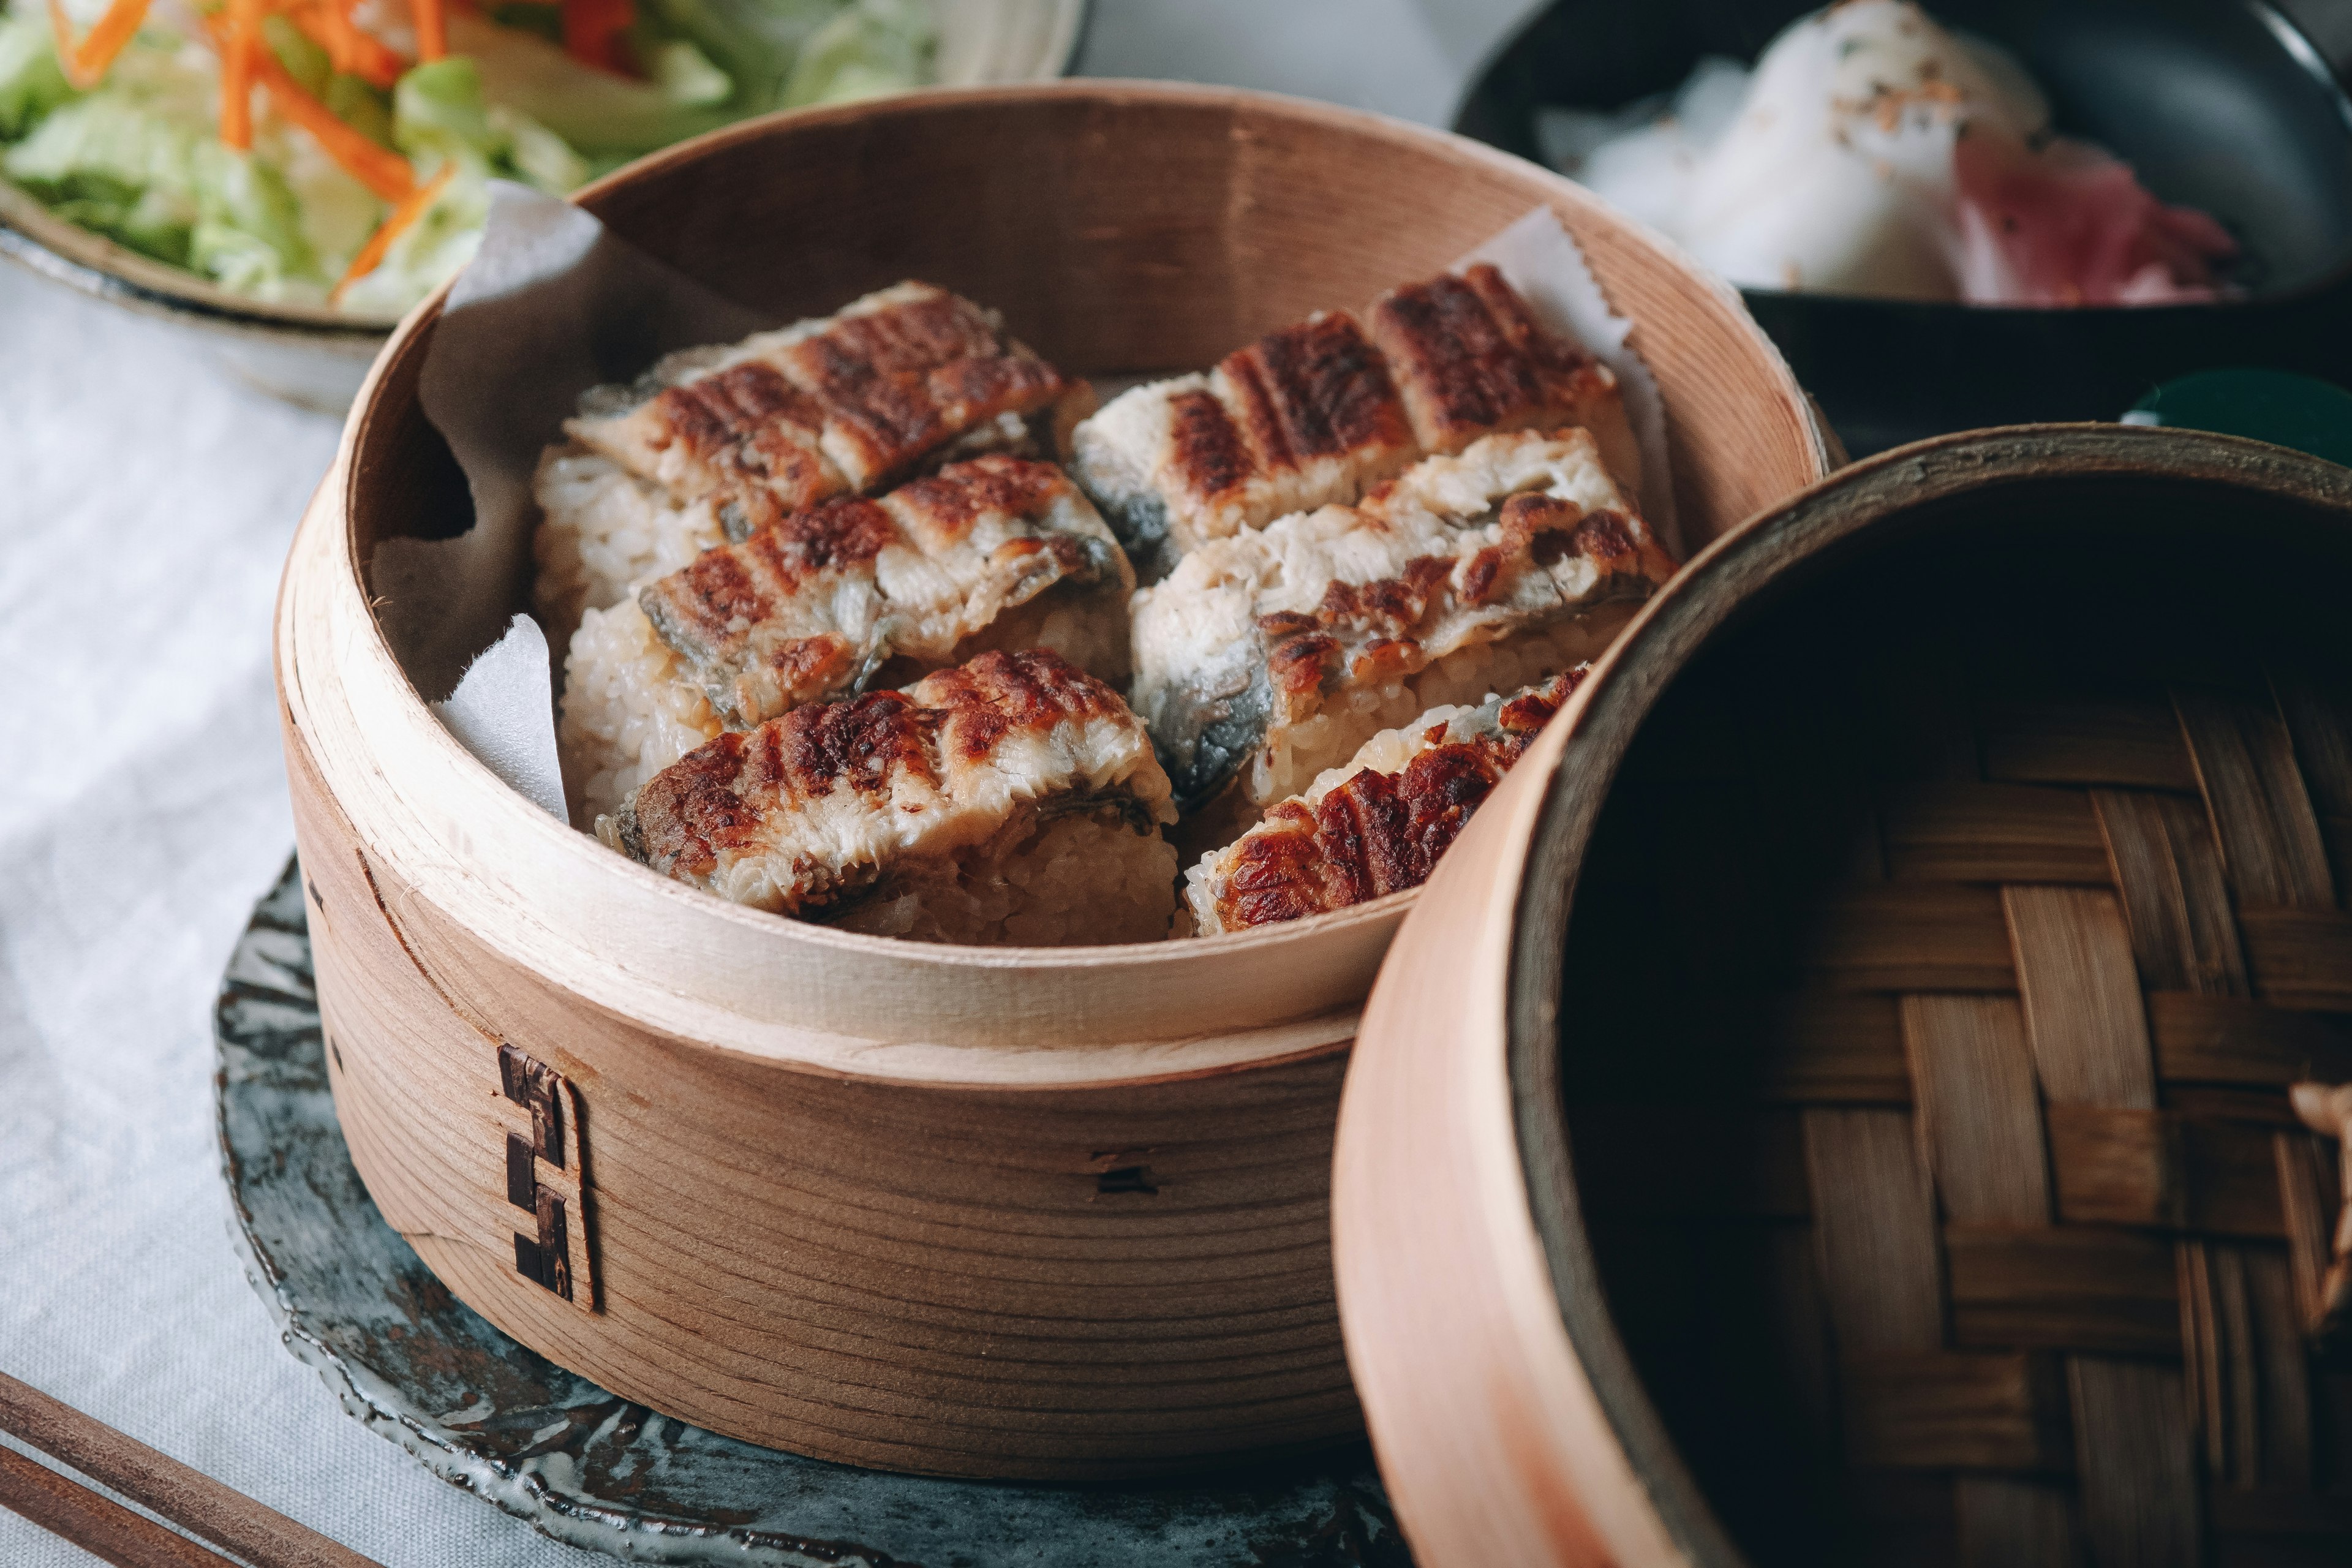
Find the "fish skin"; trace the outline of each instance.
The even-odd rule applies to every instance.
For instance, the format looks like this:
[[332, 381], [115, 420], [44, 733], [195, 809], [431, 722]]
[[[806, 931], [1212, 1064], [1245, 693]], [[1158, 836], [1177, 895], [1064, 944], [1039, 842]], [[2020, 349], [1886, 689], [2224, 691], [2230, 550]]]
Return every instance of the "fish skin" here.
[[932, 285], [910, 281], [865, 296], [831, 316], [668, 357], [630, 388], [592, 388], [564, 429], [573, 439], [663, 488], [680, 502], [712, 500], [737, 539], [783, 514], [841, 494], [864, 492], [913, 474], [928, 462], [1000, 448], [1056, 453], [1059, 433], [1092, 406], [1092, 392], [1004, 334], [997, 313]]
[[1591, 434], [1573, 429], [1486, 436], [1456, 455], [1426, 458], [1353, 507], [1328, 507], [1205, 544], [1164, 581], [1138, 592], [1135, 603], [1135, 706], [1149, 726], [1186, 811], [1213, 798], [1276, 726], [1302, 723], [1344, 686], [1410, 674], [1460, 648], [1569, 618], [1614, 599], [1645, 596], [1675, 569], [1602, 465]]
[[1211, 541], [1262, 527], [1278, 516], [1354, 501], [1422, 457], [1458, 452], [1484, 434], [1576, 426], [1593, 431], [1606, 466], [1626, 489], [1639, 490], [1643, 464], [1614, 374], [1579, 344], [1549, 331], [1497, 268], [1482, 264], [1389, 291], [1364, 315], [1324, 311], [1235, 351], [1208, 373], [1133, 387], [1076, 428], [1071, 471], [1100, 508], [1148, 584], [1166, 575], [1185, 554]]
[[1589, 665], [1428, 725], [1404, 766], [1390, 769], [1364, 767], [1272, 806], [1261, 822], [1208, 860], [1205, 916], [1196, 900], [1195, 916], [1205, 935], [1281, 922], [1348, 907], [1423, 884], [1472, 816], [1589, 672]]
[[748, 905], [794, 916], [817, 912], [868, 889], [895, 864], [943, 858], [986, 838], [1019, 812], [1115, 806], [1144, 827], [1174, 820], [1167, 783], [1142, 728], [1113, 689], [1045, 649], [985, 653], [961, 666], [935, 672], [908, 689], [804, 706], [750, 731], [724, 732], [651, 779], [597, 829], [604, 841], [666, 876]]
[[950, 466], [875, 500], [838, 498], [792, 512], [639, 591], [640, 606], [730, 729], [755, 725], [805, 702], [852, 695], [895, 659], [926, 669], [953, 663], [958, 648], [1011, 610], [1058, 587], [1097, 590], [1119, 605], [1133, 587], [1132, 573], [1108, 529], [1074, 484], [1053, 464], [992, 454]]

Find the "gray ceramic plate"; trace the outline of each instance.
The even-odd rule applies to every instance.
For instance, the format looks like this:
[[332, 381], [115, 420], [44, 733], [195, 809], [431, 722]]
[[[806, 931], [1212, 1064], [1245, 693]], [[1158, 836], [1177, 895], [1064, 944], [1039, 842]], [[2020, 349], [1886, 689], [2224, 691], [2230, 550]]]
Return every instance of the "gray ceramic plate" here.
[[296, 1354], [317, 1369], [351, 1414], [448, 1479], [564, 1542], [641, 1562], [814, 1568], [1090, 1568], [1100, 1563], [1181, 1568], [1410, 1568], [1368, 1451], [1353, 1446], [1310, 1461], [1150, 1488], [1047, 1488], [913, 1478], [827, 1464], [720, 1437], [623, 1401], [519, 1345], [453, 1298], [378, 1214], [350, 1162], [329, 1093], [298, 867], [290, 864], [235, 949], [215, 1010], [217, 1112], [225, 1168], [250, 1276]]

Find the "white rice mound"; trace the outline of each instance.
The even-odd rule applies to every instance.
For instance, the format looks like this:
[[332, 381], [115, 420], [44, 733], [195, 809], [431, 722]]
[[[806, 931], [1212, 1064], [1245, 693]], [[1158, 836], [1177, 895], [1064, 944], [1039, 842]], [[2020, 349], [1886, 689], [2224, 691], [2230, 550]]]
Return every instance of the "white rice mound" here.
[[898, 869], [886, 885], [831, 922], [842, 929], [910, 940], [967, 944], [1055, 947], [1161, 941], [1168, 938], [1176, 907], [1177, 851], [1156, 832], [1145, 837], [1118, 817], [1076, 812], [1055, 817], [1037, 831], [1029, 815], [950, 860]]
[[702, 691], [685, 677], [678, 657], [661, 640], [634, 597], [607, 607], [584, 610], [567, 655], [557, 745], [573, 825], [591, 832], [598, 816], [615, 812], [630, 794], [666, 767], [720, 732], [720, 722]]
[[[1431, 707], [1402, 725], [1383, 730], [1368, 740], [1344, 763], [1321, 772], [1297, 798], [1311, 812], [1329, 791], [1366, 770], [1391, 776], [1402, 773], [1416, 755], [1429, 748], [1428, 731], [1434, 726], [1450, 725], [1460, 716], [1476, 713], [1481, 706], [1502, 700], [1491, 689], [1475, 701]], [[1186, 869], [1179, 935], [1215, 935], [1224, 931], [1217, 910], [1214, 885], [1217, 865], [1234, 846], [1231, 842], [1207, 851]]]
[[726, 542], [723, 528], [709, 501], [679, 507], [658, 488], [631, 475], [610, 459], [572, 446], [548, 447], [534, 476], [533, 492], [543, 517], [534, 535], [534, 608], [552, 644], [566, 645], [588, 611], [608, 609], [627, 600], [644, 584], [691, 564], [704, 550]]
[[1381, 731], [1412, 726], [1419, 715], [1440, 706], [1477, 706], [1492, 693], [1515, 691], [1600, 657], [1640, 605], [1630, 602], [1602, 605], [1573, 619], [1529, 630], [1507, 639], [1461, 647], [1412, 674], [1375, 684], [1341, 688], [1326, 695], [1320, 711], [1296, 725], [1272, 727], [1243, 778], [1253, 823], [1272, 804], [1307, 792], [1328, 770], [1342, 767]]

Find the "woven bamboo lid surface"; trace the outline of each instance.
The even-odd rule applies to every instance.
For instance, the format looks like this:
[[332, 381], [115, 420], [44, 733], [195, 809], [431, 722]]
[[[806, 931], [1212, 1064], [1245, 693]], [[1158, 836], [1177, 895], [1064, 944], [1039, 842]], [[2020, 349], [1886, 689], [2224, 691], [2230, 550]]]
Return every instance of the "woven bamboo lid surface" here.
[[[2339, 1149], [2295, 1114], [2290, 1085], [2352, 1077], [2352, 650], [2340, 605], [2352, 576], [2352, 473], [2229, 438], [2077, 427], [1979, 434], [1906, 449], [1834, 479], [1713, 549], [1621, 642], [1483, 837], [1446, 867], [1402, 935], [1366, 1022], [1342, 1126], [1336, 1204], [1343, 1312], [1367, 1413], [1409, 1532], [1425, 1562], [2291, 1564], [2352, 1563], [2352, 1377], [2340, 1356]], [[1381, 1156], [1407, 1124], [1420, 1131], [1410, 1177]], [[1407, 1323], [1423, 1348], [1412, 1365], [1385, 1348]]]

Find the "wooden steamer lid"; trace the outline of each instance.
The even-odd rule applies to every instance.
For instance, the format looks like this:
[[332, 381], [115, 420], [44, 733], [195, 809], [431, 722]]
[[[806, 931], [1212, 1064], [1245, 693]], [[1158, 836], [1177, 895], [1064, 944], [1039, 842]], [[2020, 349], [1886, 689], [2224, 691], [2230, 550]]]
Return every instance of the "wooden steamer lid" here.
[[2059, 1566], [2352, 1562], [2352, 1378], [2341, 1370], [2340, 1149], [2297, 1121], [2287, 1086], [2352, 1075], [2352, 661], [2340, 603], [2352, 569], [2352, 471], [2229, 437], [2086, 425], [1977, 432], [1906, 447], [1840, 473], [1717, 542], [1652, 604], [1453, 849], [1395, 943], [1359, 1035], [1335, 1160], [1335, 1247], [1348, 1351], [1385, 1477], [1423, 1564], [1879, 1563]]

